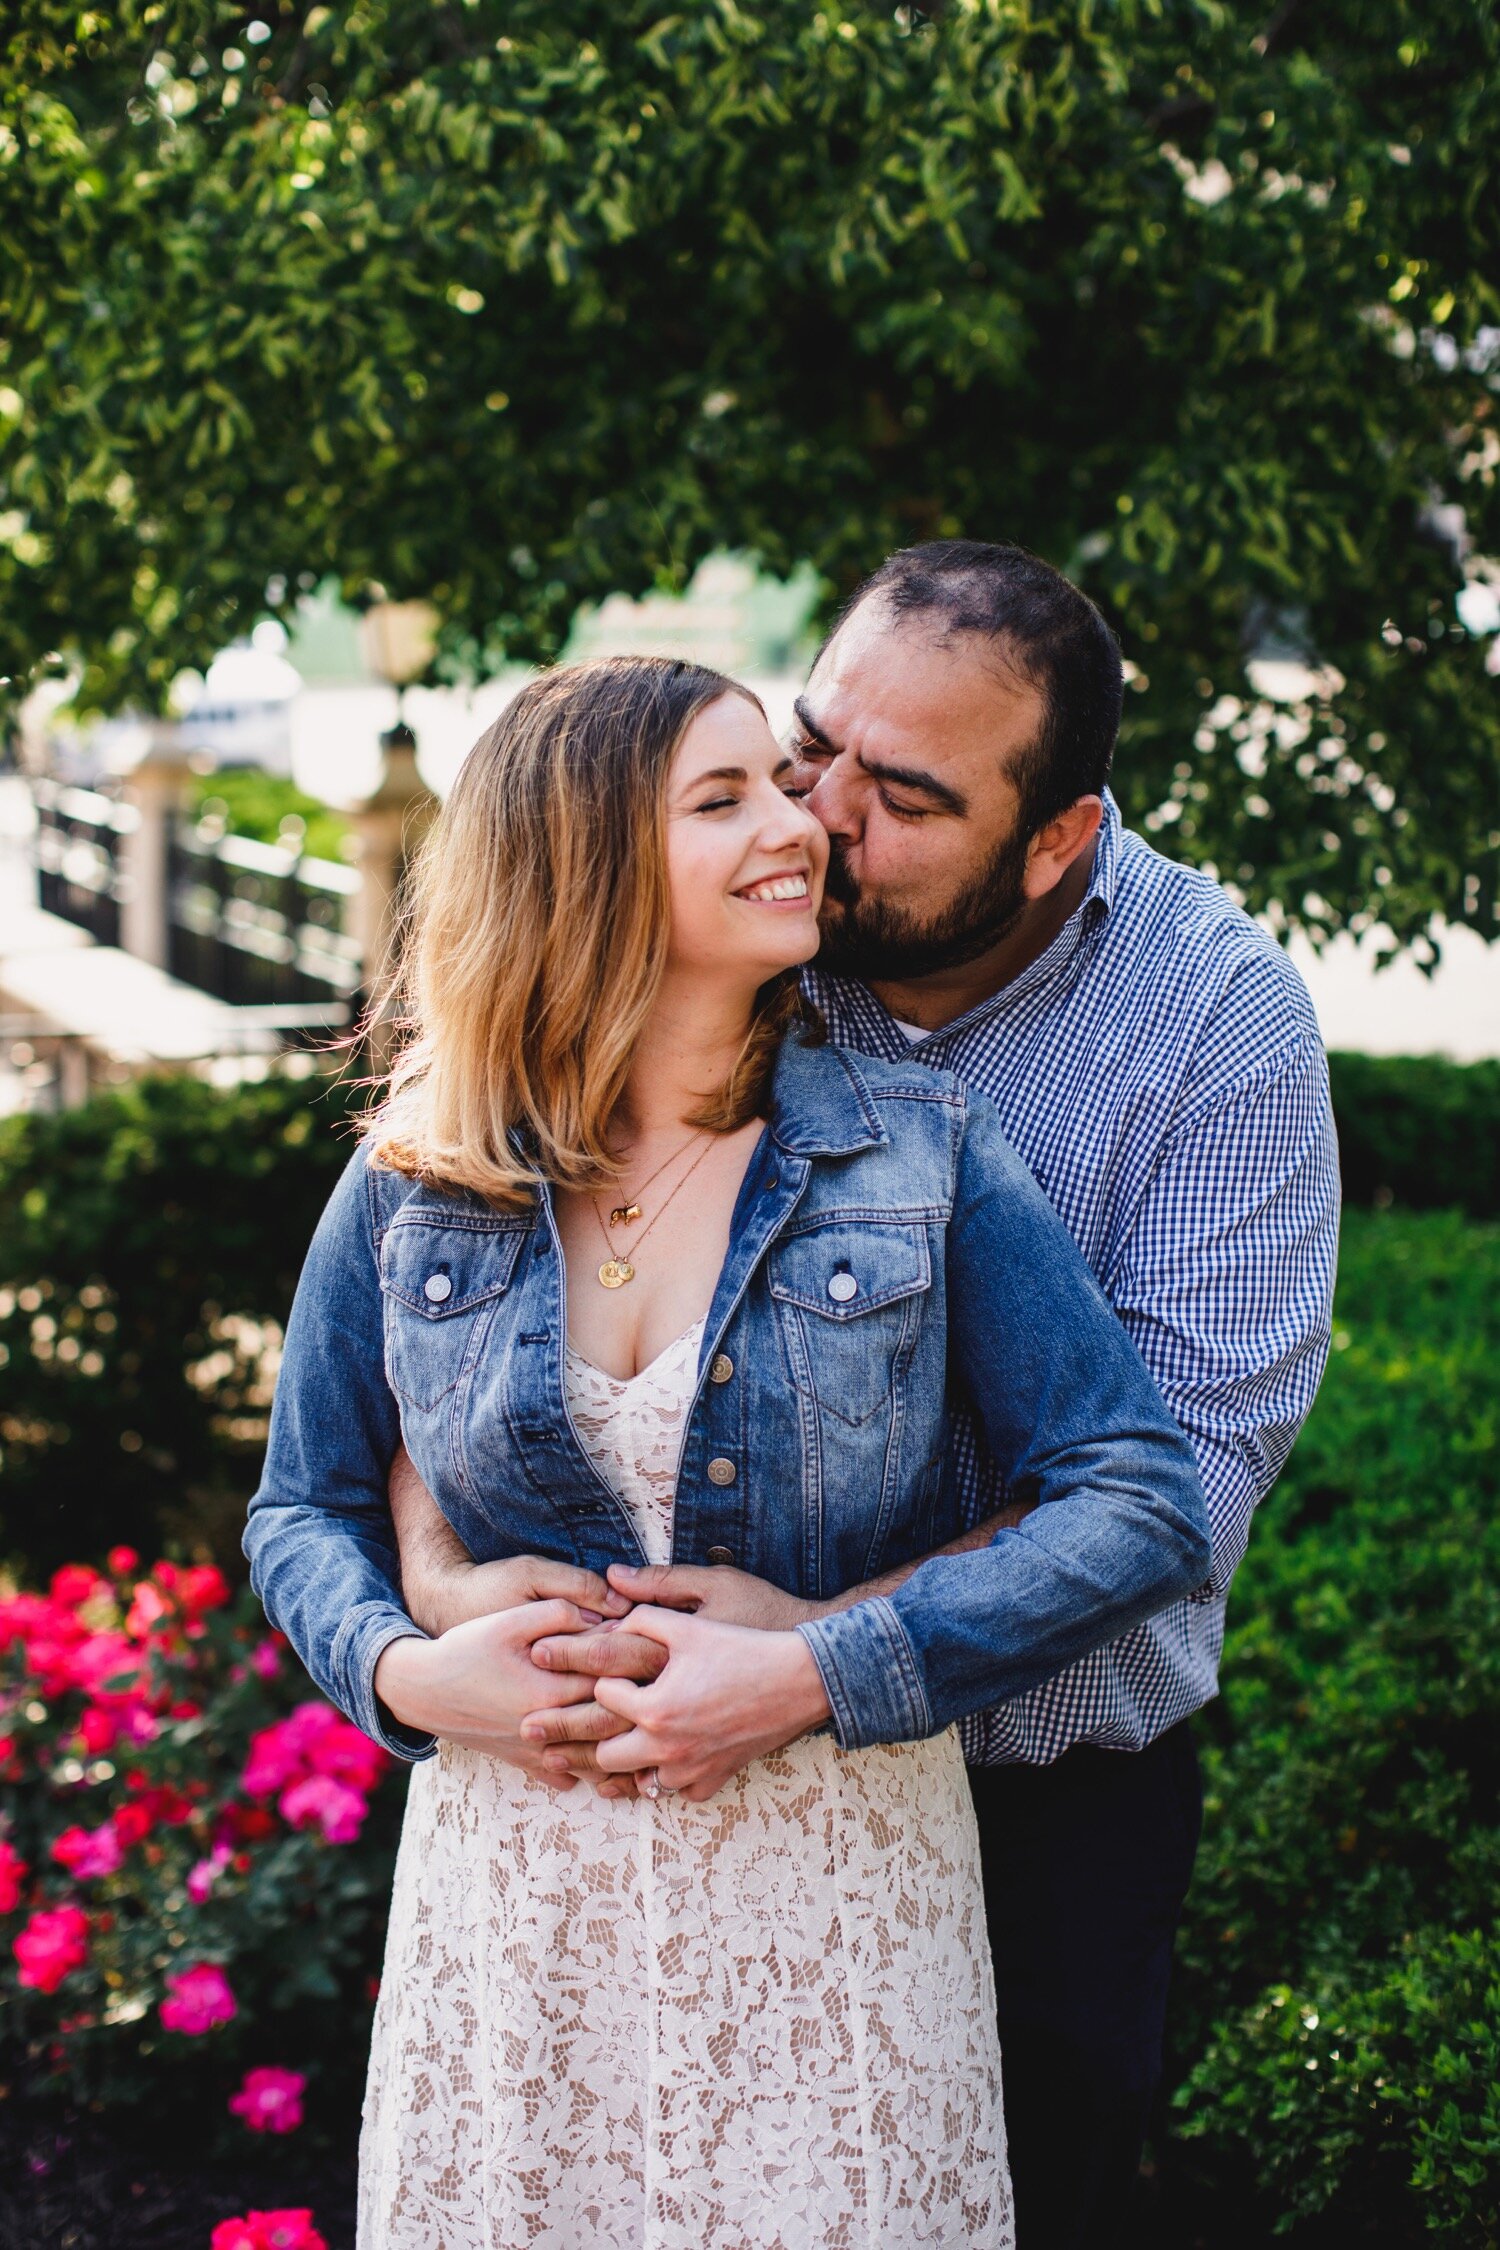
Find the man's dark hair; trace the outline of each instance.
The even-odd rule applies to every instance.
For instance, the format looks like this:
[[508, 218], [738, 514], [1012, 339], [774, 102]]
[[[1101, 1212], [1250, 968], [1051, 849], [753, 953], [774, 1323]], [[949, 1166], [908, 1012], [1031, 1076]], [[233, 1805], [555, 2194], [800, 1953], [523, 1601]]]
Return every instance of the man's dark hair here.
[[943, 640], [965, 633], [992, 642], [1001, 658], [1042, 694], [1045, 708], [1044, 724], [1010, 771], [1020, 793], [1023, 834], [1032, 835], [1080, 796], [1101, 793], [1109, 775], [1121, 714], [1123, 683], [1119, 643], [1094, 604], [1059, 571], [1018, 545], [943, 539], [896, 551], [860, 586], [839, 615], [839, 625], [867, 600], [878, 595], [898, 620], [930, 618]]

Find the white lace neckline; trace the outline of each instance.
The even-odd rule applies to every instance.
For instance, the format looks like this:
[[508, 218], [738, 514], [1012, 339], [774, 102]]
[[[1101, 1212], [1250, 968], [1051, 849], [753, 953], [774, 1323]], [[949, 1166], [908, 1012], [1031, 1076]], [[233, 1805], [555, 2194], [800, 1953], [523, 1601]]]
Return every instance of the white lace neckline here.
[[701, 1317], [670, 1342], [645, 1366], [628, 1378], [619, 1378], [586, 1356], [570, 1343], [566, 1347], [568, 1360], [599, 1378], [619, 1392], [627, 1392], [653, 1375], [657, 1375], [691, 1342], [696, 1349], [706, 1324], [706, 1315]]

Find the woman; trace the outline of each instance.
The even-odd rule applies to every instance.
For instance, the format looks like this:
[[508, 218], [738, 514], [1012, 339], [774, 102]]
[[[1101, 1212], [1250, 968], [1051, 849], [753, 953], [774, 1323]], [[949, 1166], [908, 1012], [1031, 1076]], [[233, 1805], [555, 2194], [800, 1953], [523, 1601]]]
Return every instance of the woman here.
[[[257, 1590], [318, 1681], [358, 1723], [419, 1765], [406, 1811], [361, 2147], [360, 2250], [1007, 2245], [1013, 2240], [975, 1829], [952, 1721], [996, 1694], [985, 1638], [1010, 1570], [1068, 1569], [1077, 1578], [1080, 1647], [1120, 1629], [1121, 1609], [1083, 1562], [1129, 1528], [1139, 1615], [1202, 1581], [1207, 1541], [1191, 1454], [1071, 1243], [988, 1115], [948, 1076], [847, 1058], [799, 1030], [796, 968], [814, 953], [826, 846], [752, 697], [698, 667], [626, 660], [552, 673], [526, 688], [465, 764], [419, 870], [408, 998], [415, 1033], [314, 1238], [289, 1329], [263, 1483], [245, 1536]], [[779, 1633], [636, 1610], [673, 1653], [609, 1755], [645, 1772], [644, 1796], [557, 1795], [491, 1751], [519, 1735], [532, 1642], [587, 1622], [579, 1600], [540, 1599], [425, 1639], [401, 1609], [385, 1479], [400, 1440], [473, 1556], [551, 1556], [583, 1603], [619, 1615], [602, 1575], [612, 1561], [729, 1561], [804, 1596], [830, 1596], [951, 1536], [942, 1468], [948, 1383], [968, 1384], [1007, 1478], [1041, 1500], [1020, 1540], [921, 1567], [897, 1594]], [[674, 1768], [669, 1705], [683, 1677], [712, 1710], [718, 1761]], [[1039, 1650], [1038, 1678], [1078, 1651]]]

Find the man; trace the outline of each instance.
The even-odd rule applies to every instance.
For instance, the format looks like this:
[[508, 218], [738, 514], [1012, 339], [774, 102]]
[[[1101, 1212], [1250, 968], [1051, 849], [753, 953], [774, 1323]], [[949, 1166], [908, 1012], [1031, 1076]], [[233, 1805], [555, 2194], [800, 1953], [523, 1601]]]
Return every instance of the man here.
[[[882, 1057], [913, 1053], [984, 1093], [1071, 1232], [1195, 1447], [1213, 1524], [1212, 1583], [1040, 1687], [966, 1724], [966, 1749], [983, 1849], [1021, 2250], [1080, 2250], [1120, 2239], [1159, 2072], [1171, 1948], [1196, 1849], [1202, 1801], [1187, 1717], [1215, 1693], [1228, 1587], [1258, 1502], [1275, 1478], [1314, 1396], [1328, 1346], [1338, 1180], [1324, 1059], [1310, 1002], [1284, 954], [1206, 878], [1170, 863], [1124, 829], [1106, 786], [1122, 704], [1119, 650], [1097, 610], [1058, 573], [1016, 547], [952, 541], [895, 554], [855, 596], [819, 656], [797, 710], [794, 747], [832, 846], [823, 950], [807, 981], [836, 1041]], [[469, 1571], [411, 1472], [397, 1467], [392, 1490], [412, 1615], [434, 1630], [482, 1606], [483, 1571]], [[732, 1570], [672, 1568], [613, 1574], [631, 1598], [780, 1626], [813, 1613]], [[975, 1544], [1007, 1533], [1027, 1501], [1003, 1491], [972, 1420], [959, 1416], [951, 1450]], [[602, 1781], [621, 1722], [588, 1703], [544, 1713], [544, 1768]], [[650, 1673], [663, 1654], [625, 1629], [548, 1645], [558, 1670]], [[1044, 1620], [1007, 1618], [1016, 1636]]]

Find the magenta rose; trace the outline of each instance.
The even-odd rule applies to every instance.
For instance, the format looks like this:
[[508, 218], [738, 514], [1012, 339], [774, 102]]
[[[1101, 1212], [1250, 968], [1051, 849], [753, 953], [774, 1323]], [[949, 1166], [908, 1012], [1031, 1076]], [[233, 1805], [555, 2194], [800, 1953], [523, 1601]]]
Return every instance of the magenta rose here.
[[231, 1989], [221, 1970], [211, 1965], [198, 1964], [168, 1977], [169, 1996], [161, 2002], [160, 2015], [164, 2027], [192, 2036], [202, 2035], [219, 2024], [231, 2020], [237, 2012], [237, 2004]]
[[303, 2121], [302, 2097], [306, 2086], [305, 2075], [275, 2066], [248, 2070], [238, 2093], [231, 2097], [228, 2106], [252, 2131], [280, 2134], [293, 2132]]

